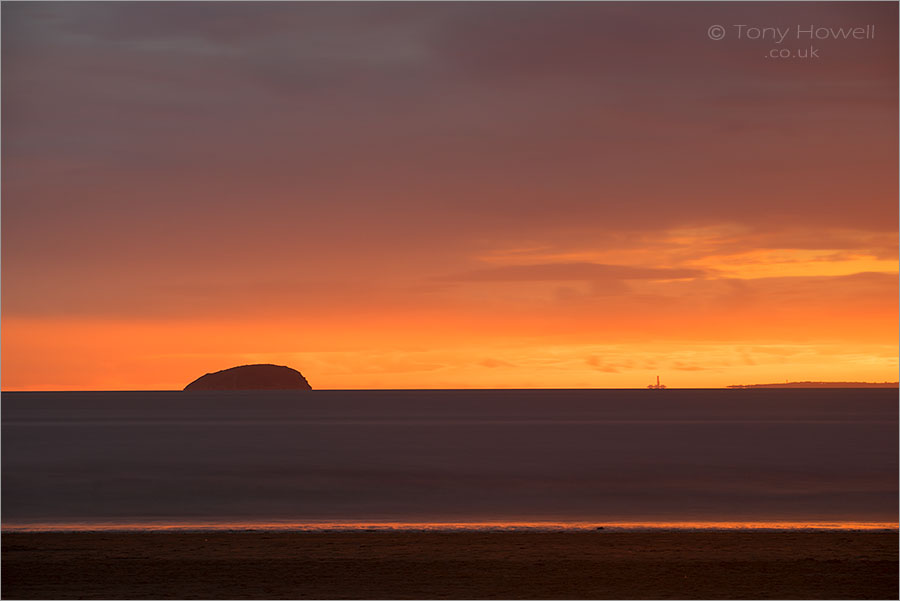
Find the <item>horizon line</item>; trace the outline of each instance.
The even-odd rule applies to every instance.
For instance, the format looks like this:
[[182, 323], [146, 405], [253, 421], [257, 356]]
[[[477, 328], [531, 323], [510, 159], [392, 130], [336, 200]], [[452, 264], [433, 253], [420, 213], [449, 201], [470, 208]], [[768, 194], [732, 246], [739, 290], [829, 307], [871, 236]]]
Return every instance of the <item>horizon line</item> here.
[[[518, 387], [468, 388], [323, 388], [301, 389], [249, 389], [189, 391], [182, 389], [0, 389], [0, 393], [51, 393], [116, 392], [184, 392], [192, 394], [257, 392], [295, 392], [299, 393], [318, 392], [388, 392], [411, 391], [583, 391], [616, 390], [655, 391], [664, 390], [735, 390], [758, 389], [900, 389], [900, 382], [846, 382], [847, 386], [799, 386], [795, 384], [829, 384], [829, 382], [793, 382], [782, 384], [758, 384], [714, 386], [690, 386], [682, 387], [668, 386], [663, 389], [650, 388], [646, 386], [634, 387], [550, 387], [544, 388], [532, 387], [528, 388]], [[845, 382], [836, 382], [833, 384], [845, 384]]]
[[662, 520], [612, 520], [608, 521], [564, 520], [505, 520], [441, 521], [352, 520], [272, 521], [172, 521], [155, 522], [123, 521], [92, 522], [88, 521], [56, 522], [23, 522], [16, 524], [2, 523], [3, 532], [137, 532], [257, 531], [288, 532], [363, 531], [396, 532], [422, 531], [439, 532], [498, 530], [515, 532], [542, 531], [566, 531], [589, 532], [599, 531], [694, 530], [740, 531], [755, 530], [804, 530], [827, 531], [864, 530], [875, 531], [900, 529], [900, 523], [893, 521], [820, 520], [699, 520], [692, 521]]

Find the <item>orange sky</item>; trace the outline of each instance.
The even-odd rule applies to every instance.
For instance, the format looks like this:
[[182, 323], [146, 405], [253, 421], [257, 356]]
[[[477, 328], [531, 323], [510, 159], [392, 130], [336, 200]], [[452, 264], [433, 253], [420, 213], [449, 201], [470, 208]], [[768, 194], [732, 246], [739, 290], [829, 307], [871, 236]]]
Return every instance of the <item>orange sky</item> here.
[[[640, 387], [660, 376], [671, 387], [706, 387], [791, 380], [896, 381], [898, 367], [897, 8], [895, 4], [470, 4], [50, 4], [3, 5], [2, 390], [177, 389], [206, 372], [247, 363], [280, 363], [301, 370], [314, 388]], [[820, 40], [822, 59], [773, 61], [762, 58], [771, 42], [707, 38], [710, 24], [758, 23], [788, 27], [811, 22], [837, 27], [877, 24], [876, 40]]]

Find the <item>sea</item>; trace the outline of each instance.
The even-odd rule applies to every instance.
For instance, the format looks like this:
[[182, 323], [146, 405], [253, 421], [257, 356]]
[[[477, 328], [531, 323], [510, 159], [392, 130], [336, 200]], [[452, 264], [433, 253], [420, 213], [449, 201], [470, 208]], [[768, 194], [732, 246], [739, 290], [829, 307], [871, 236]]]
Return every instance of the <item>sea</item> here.
[[432, 390], [217, 392], [7, 392], [2, 394], [2, 530], [464, 529], [509, 530], [691, 528], [897, 529], [898, 518], [898, 394], [896, 389], [671, 389], [663, 390]]

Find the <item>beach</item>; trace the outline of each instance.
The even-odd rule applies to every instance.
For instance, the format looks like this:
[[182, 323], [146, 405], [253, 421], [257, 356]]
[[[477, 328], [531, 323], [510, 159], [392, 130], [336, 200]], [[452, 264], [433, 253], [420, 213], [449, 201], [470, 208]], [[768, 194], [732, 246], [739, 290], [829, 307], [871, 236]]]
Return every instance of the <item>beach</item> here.
[[2, 537], [2, 597], [7, 599], [64, 598], [297, 598], [396, 599], [419, 598], [576, 598], [609, 599], [669, 598], [895, 599], [898, 595], [898, 533], [894, 531], [693, 531], [677, 530], [565, 532], [435, 531], [277, 531], [5, 532]]

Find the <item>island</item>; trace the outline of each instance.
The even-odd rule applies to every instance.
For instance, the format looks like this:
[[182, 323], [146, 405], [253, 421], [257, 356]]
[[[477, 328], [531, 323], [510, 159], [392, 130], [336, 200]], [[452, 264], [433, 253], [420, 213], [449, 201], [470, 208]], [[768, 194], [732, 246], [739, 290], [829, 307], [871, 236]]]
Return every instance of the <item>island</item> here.
[[203, 375], [186, 386], [183, 391], [225, 391], [248, 390], [311, 390], [311, 386], [300, 372], [288, 367], [269, 364], [255, 364], [235, 367]]
[[883, 382], [879, 383], [865, 382], [826, 382], [805, 381], [801, 382], [791, 382], [767, 384], [730, 385], [726, 388], [738, 389], [751, 388], [898, 388], [898, 382]]

